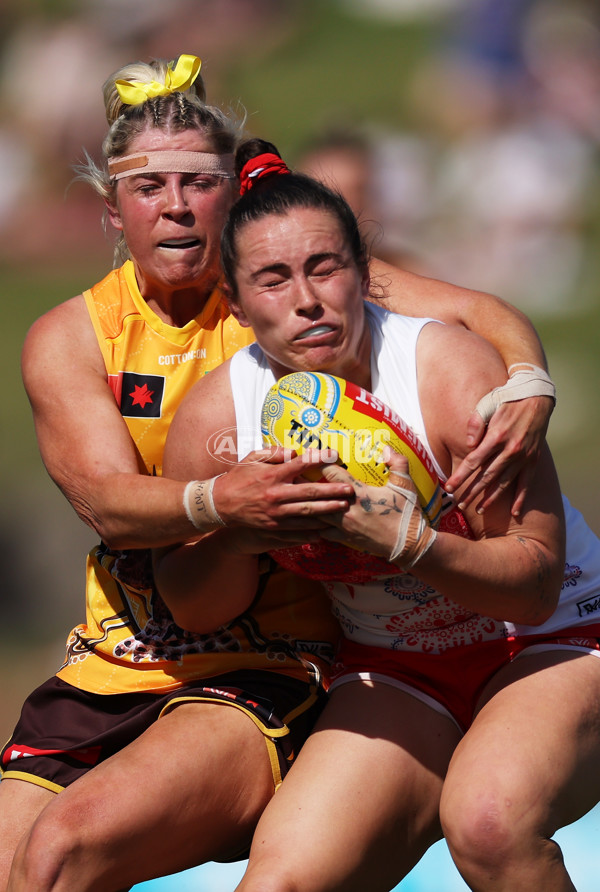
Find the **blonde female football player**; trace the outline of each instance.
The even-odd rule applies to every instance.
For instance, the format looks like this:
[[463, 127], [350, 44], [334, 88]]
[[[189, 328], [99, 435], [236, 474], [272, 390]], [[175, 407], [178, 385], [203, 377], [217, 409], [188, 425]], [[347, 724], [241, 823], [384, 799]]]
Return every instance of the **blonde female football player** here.
[[[519, 519], [511, 514], [512, 492], [506, 491], [482, 516], [473, 505], [452, 508], [437, 532], [424, 521], [403, 457], [390, 456], [390, 483], [380, 488], [358, 483], [340, 466], [323, 464], [325, 478], [350, 482], [356, 494], [348, 509], [322, 518], [332, 529], [309, 538], [350, 544], [347, 573], [343, 568], [325, 584], [345, 636], [335, 667], [329, 702], [286, 780], [259, 821], [240, 892], [387, 891], [402, 879], [442, 831], [464, 880], [475, 890], [574, 889], [553, 834], [585, 813], [600, 799], [600, 779], [594, 768], [600, 756], [600, 543], [560, 493], [550, 453], [544, 446]], [[232, 310], [242, 325], [252, 326], [257, 340], [189, 392], [171, 428], [165, 458], [167, 473], [205, 476], [218, 472], [219, 461], [204, 447], [215, 427], [259, 432], [260, 407], [273, 381], [293, 371], [319, 370], [345, 378], [369, 391], [396, 411], [421, 439], [443, 482], [468, 452], [464, 434], [471, 405], [504, 381], [504, 368], [496, 350], [475, 335], [431, 320], [400, 317], [365, 302], [370, 276], [355, 219], [343, 200], [313, 180], [286, 173], [272, 151], [248, 160], [242, 169], [242, 185], [251, 187], [229, 214], [221, 246]], [[302, 572], [306, 546], [278, 549], [283, 537], [225, 528], [195, 543], [168, 550], [157, 557], [156, 582], [180, 624], [198, 630], [243, 612], [253, 600], [260, 575], [261, 552], [296, 554], [295, 570]], [[389, 563], [368, 579], [356, 579], [356, 549], [379, 556]]]

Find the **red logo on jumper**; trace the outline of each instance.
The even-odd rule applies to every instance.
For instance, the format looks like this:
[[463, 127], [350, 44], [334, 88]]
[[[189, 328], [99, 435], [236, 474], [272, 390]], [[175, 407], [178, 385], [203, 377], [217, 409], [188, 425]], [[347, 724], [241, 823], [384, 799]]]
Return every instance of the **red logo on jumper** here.
[[109, 375], [108, 379], [123, 417], [160, 418], [165, 385], [165, 376], [127, 372], [121, 372], [117, 375]]

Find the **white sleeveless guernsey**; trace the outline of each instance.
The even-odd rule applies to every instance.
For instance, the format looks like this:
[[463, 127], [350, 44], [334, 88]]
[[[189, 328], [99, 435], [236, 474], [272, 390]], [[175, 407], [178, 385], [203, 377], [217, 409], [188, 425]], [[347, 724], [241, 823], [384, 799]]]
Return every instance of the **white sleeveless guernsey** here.
[[[358, 584], [329, 580], [323, 583], [331, 599], [333, 612], [347, 637], [359, 643], [396, 650], [439, 653], [451, 648], [487, 640], [556, 632], [562, 629], [591, 624], [600, 619], [600, 542], [577, 512], [563, 496], [567, 527], [567, 560], [560, 602], [552, 617], [541, 626], [529, 627], [500, 621], [471, 612], [407, 572]], [[366, 314], [372, 337], [371, 371], [372, 392], [401, 416], [427, 448], [441, 480], [446, 478], [430, 449], [418, 397], [416, 361], [416, 344], [424, 325], [435, 320], [403, 317], [367, 303]], [[275, 378], [261, 349], [254, 344], [241, 350], [232, 358], [230, 372], [238, 432], [238, 451], [240, 459], [250, 451], [263, 445], [260, 430], [260, 418], [263, 401]], [[449, 518], [456, 518], [458, 513], [447, 496], [445, 510], [447, 531], [455, 531]]]

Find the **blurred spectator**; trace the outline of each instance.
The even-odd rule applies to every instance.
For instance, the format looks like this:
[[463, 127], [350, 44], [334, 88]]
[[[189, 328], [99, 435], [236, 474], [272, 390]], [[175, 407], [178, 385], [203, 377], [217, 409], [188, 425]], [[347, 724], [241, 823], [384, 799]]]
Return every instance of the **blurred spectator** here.
[[[598, 54], [589, 51], [595, 29], [590, 20], [581, 28], [581, 13], [575, 16], [580, 28], [571, 30], [587, 61], [586, 82], [595, 82], [595, 100], [577, 104], [594, 112], [589, 119], [577, 122], [556, 100], [559, 65], [555, 64], [557, 53], [564, 61], [565, 45], [541, 37], [556, 33], [557, 6], [522, 0], [478, 0], [456, 24], [445, 46], [423, 69], [415, 85], [414, 99], [440, 149], [435, 174], [435, 205], [428, 242], [428, 256], [437, 275], [479, 289], [497, 293], [528, 311], [551, 313], [573, 306], [585, 260], [583, 236], [587, 219], [586, 203], [595, 171], [595, 145], [591, 137], [598, 113]], [[578, 53], [571, 39], [571, 54]]]
[[[0, 161], [8, 154], [0, 203], [0, 259], [21, 260], [26, 258], [62, 260], [75, 254], [85, 260], [107, 252], [94, 195], [77, 184], [71, 189], [73, 166], [83, 160], [85, 150], [99, 146], [104, 134], [102, 96], [98, 84], [126, 58], [176, 57], [185, 46], [189, 52], [199, 51], [210, 69], [209, 85], [211, 101], [218, 103], [219, 80], [234, 55], [251, 47], [254, 35], [263, 53], [286, 37], [294, 23], [299, 0], [206, 0], [199, 12], [197, 0], [174, 0], [167, 4], [154, 0], [82, 0], [64, 4], [48, 13], [42, 3], [14, 10], [12, 31], [4, 42], [0, 59]], [[3, 135], [10, 127], [10, 138]]]
[[414, 132], [357, 131], [352, 128], [329, 132], [306, 147], [298, 166], [341, 190], [356, 212], [375, 255], [413, 269], [503, 296], [527, 311], [552, 315], [589, 298], [582, 288], [587, 257], [585, 235], [592, 211], [588, 203], [596, 175], [600, 114], [600, 33], [590, 5], [580, 1], [566, 10], [564, 4], [537, 0], [461, 0], [447, 20], [439, 43], [420, 69], [411, 88], [418, 124]]
[[98, 85], [117, 63], [109, 47], [85, 16], [49, 21], [40, 16], [29, 16], [15, 30], [3, 56], [0, 77], [1, 107], [13, 141], [18, 145], [19, 158], [6, 169], [14, 183], [0, 219], [2, 252], [6, 258], [52, 257], [66, 246], [94, 254], [102, 245], [102, 232], [97, 207], [93, 213], [93, 197], [82, 190], [74, 190], [65, 203], [65, 193], [73, 177], [72, 165], [83, 158], [84, 145], [98, 145], [102, 139], [103, 107]]
[[350, 12], [361, 15], [394, 21], [407, 20], [419, 18], [432, 18], [456, 9], [464, 5], [465, 0], [337, 0], [341, 5]]
[[0, 127], [0, 232], [4, 226], [9, 224], [11, 211], [26, 191], [28, 182], [32, 174], [33, 164], [33, 154], [27, 145], [24, 145], [14, 132], [6, 127]]
[[373, 179], [374, 201], [382, 226], [381, 251], [374, 252], [383, 259], [422, 274], [432, 274], [432, 265], [427, 244], [428, 231], [435, 206], [432, 171], [435, 161], [433, 144], [424, 135], [416, 132], [386, 131], [379, 133], [373, 148]]
[[306, 145], [295, 167], [299, 170], [319, 179], [344, 195], [358, 219], [363, 236], [374, 256], [405, 268], [421, 272], [422, 263], [419, 256], [419, 239], [416, 233], [425, 217], [428, 204], [427, 190], [426, 151], [421, 140], [415, 135], [388, 134], [371, 129], [367, 133], [351, 127], [343, 127], [327, 132]]
[[600, 145], [600, 9], [595, 1], [570, 4], [568, 8], [562, 3], [538, 4], [534, 10], [524, 36], [523, 47], [525, 60], [537, 89], [538, 102], [541, 111], [554, 118], [595, 143]]

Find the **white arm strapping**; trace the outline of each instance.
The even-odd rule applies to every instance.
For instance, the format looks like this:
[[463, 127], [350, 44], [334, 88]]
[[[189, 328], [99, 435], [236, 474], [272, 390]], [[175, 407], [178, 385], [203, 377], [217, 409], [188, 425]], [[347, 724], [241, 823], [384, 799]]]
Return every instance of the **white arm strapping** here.
[[208, 480], [202, 481], [195, 480], [188, 483], [184, 489], [183, 504], [188, 518], [195, 528], [203, 532], [207, 532], [226, 525], [216, 510], [213, 498], [213, 490], [215, 481], [221, 474]]
[[389, 556], [390, 562], [397, 562], [403, 569], [412, 568], [429, 549], [437, 537], [437, 533], [428, 523], [418, 502], [415, 484], [409, 474], [391, 470], [390, 475], [402, 481], [400, 485], [393, 483], [388, 479], [387, 486], [404, 499], [405, 503], [402, 510], [398, 527], [396, 543]]
[[[556, 394], [555, 387], [548, 373], [542, 368], [526, 363], [518, 363], [509, 368], [509, 379], [505, 384], [492, 390], [479, 401], [475, 409], [481, 416], [485, 423], [489, 422], [494, 413], [503, 403], [521, 400], [536, 396], [550, 396], [556, 403]], [[518, 369], [511, 373], [514, 368]]]

